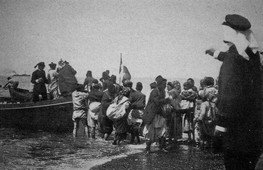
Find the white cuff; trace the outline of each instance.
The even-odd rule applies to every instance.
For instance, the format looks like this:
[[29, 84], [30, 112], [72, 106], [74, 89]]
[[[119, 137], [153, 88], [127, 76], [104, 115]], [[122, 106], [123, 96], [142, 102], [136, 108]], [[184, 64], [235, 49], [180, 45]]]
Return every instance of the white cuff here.
[[220, 51], [216, 50], [213, 55], [214, 58], [217, 59], [219, 55]]
[[223, 132], [226, 132], [228, 130], [226, 128], [216, 125], [215, 127], [215, 131], [216, 130]]

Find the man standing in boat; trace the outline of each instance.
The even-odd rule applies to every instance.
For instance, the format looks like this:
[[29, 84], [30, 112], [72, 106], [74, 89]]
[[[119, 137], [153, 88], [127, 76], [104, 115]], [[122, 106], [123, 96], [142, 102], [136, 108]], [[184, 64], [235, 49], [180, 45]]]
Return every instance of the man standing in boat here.
[[75, 76], [77, 72], [76, 70], [72, 68], [70, 64], [66, 61], [60, 60], [58, 63], [61, 68], [60, 69], [58, 72], [58, 82], [59, 90], [61, 94], [63, 97], [70, 96], [71, 94], [76, 88], [78, 84], [77, 80]]
[[43, 96], [42, 97], [42, 100], [47, 100], [47, 92], [45, 84], [49, 83], [48, 82], [46, 75], [44, 70], [45, 66], [44, 62], [39, 62], [35, 67], [35, 68], [37, 67], [39, 68], [32, 73], [31, 82], [32, 83], [34, 84], [33, 91], [33, 102], [36, 102], [40, 100], [39, 95]]

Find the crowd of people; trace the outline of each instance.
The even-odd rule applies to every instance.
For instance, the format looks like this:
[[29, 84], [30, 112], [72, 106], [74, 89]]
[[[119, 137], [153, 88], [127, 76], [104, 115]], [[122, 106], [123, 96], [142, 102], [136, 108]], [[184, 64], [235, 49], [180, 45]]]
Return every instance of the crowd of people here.
[[[251, 24], [245, 17], [235, 14], [226, 15], [225, 20], [222, 25], [224, 35], [223, 42], [230, 48], [226, 51], [219, 51], [212, 48], [205, 51], [205, 53], [222, 62], [219, 75], [216, 83], [212, 77], [206, 77], [201, 81], [199, 90], [194, 86], [194, 82], [191, 78], [184, 82], [182, 91], [179, 83], [177, 81], [169, 82], [160, 75], [156, 77], [155, 81], [150, 85], [152, 90], [146, 100], [138, 105], [132, 99], [132, 93], [142, 93], [132, 89], [132, 83], [128, 80], [123, 82], [123, 87], [110, 80], [106, 71], [102, 79], [103, 87], [103, 93], [101, 101], [101, 109], [98, 109], [98, 126], [99, 130], [103, 135], [103, 137], [106, 141], [115, 128], [115, 136], [113, 144], [119, 144], [127, 137], [127, 133], [131, 133], [132, 137], [130, 143], [134, 142], [134, 138], [141, 132], [146, 140], [146, 152], [149, 153], [153, 142], [157, 142], [161, 151], [168, 152], [167, 144], [171, 144], [176, 143], [182, 136], [182, 132], [187, 134], [189, 143], [199, 142], [202, 148], [213, 146], [216, 151], [222, 151], [224, 159], [225, 169], [230, 170], [235, 169], [246, 170], [259, 169], [263, 168], [263, 158], [259, 159], [262, 149], [263, 138], [262, 129], [262, 64], [260, 58], [259, 47], [251, 29]], [[198, 131], [197, 136], [195, 136], [195, 129]]]
[[[142, 136], [146, 141], [146, 151], [150, 153], [150, 147], [152, 143], [157, 142], [161, 150], [166, 152], [170, 147], [183, 140], [183, 133], [188, 134], [186, 142], [190, 144], [200, 144], [201, 147], [207, 147], [212, 142], [213, 132], [213, 126], [215, 126], [215, 119], [216, 109], [215, 104], [217, 96], [217, 90], [213, 77], [205, 77], [200, 83], [200, 89], [197, 88], [193, 79], [189, 78], [183, 85], [183, 89], [181, 89], [181, 85], [179, 81], [173, 81], [169, 82], [160, 75], [156, 77], [155, 81], [150, 84], [151, 91], [146, 95], [142, 93], [143, 84], [138, 81], [134, 90], [132, 80], [123, 80], [121, 84], [116, 83], [116, 75], [109, 76], [109, 71], [104, 71], [100, 80], [93, 78], [92, 71], [88, 70], [86, 76], [84, 83], [78, 85], [76, 89], [72, 94], [74, 108], [73, 117], [74, 126], [73, 135], [75, 138], [77, 133], [80, 121], [85, 125], [85, 132], [88, 137], [96, 138], [96, 131], [98, 130], [98, 137], [108, 140], [114, 130], [114, 135], [113, 145], [119, 144], [127, 139], [129, 133], [130, 144], [140, 143]], [[195, 137], [196, 131], [198, 135]]]
[[[61, 59], [58, 63], [59, 68], [56, 68], [56, 64], [52, 62], [52, 63], [49, 64], [50, 68], [46, 77], [46, 74], [44, 70], [45, 66], [45, 65], [44, 61], [39, 63], [34, 67], [37, 68], [32, 74], [31, 79], [31, 83], [34, 85], [33, 90], [33, 102], [35, 102], [39, 101], [41, 96], [41, 100], [53, 99], [57, 99], [61, 96], [70, 96], [72, 92], [76, 89], [78, 83], [76, 78], [75, 76], [77, 72], [72, 68], [68, 62]], [[46, 89], [46, 85], [48, 85], [48, 89]], [[47, 95], [47, 92], [49, 92], [49, 95]]]
[[[105, 140], [109, 140], [114, 130], [114, 137], [113, 144], [118, 145], [127, 139], [128, 134], [130, 134], [130, 143], [140, 143], [142, 135], [146, 141], [146, 152], [150, 153], [152, 143], [157, 142], [161, 151], [168, 152], [170, 147], [182, 139], [182, 133], [187, 134], [187, 144], [198, 144], [203, 148], [212, 147], [216, 151], [223, 150], [225, 169], [254, 169], [262, 149], [262, 62], [260, 65], [260, 56], [257, 43], [252, 31], [250, 22], [245, 18], [239, 15], [227, 15], [222, 25], [224, 33], [224, 43], [229, 47], [228, 51], [223, 52], [210, 48], [204, 52], [222, 62], [219, 75], [216, 81], [211, 77], [206, 77], [201, 80], [199, 90], [195, 85], [194, 79], [190, 78], [181, 85], [179, 81], [168, 81], [159, 74], [150, 85], [151, 90], [147, 96], [142, 93], [143, 86], [142, 82], [137, 82], [135, 90], [129, 77], [118, 84], [115, 75], [110, 76], [108, 70], [102, 73], [102, 78], [98, 79], [93, 78], [92, 71], [88, 71], [83, 84], [78, 84], [75, 76], [76, 72], [67, 61], [60, 60], [58, 70], [55, 63], [51, 63], [47, 78], [44, 69], [45, 65], [42, 61], [35, 66], [39, 68], [33, 72], [31, 81], [34, 85], [33, 94], [33, 101], [45, 100], [49, 98], [56, 99], [62, 96], [71, 96], [73, 103], [73, 114], [72, 119], [74, 123], [73, 137], [76, 137], [80, 123], [84, 124], [85, 134], [89, 137], [96, 138], [96, 134]], [[263, 161], [258, 162], [258, 167], [262, 167]], [[46, 84], [48, 85], [49, 96], [47, 95]]]

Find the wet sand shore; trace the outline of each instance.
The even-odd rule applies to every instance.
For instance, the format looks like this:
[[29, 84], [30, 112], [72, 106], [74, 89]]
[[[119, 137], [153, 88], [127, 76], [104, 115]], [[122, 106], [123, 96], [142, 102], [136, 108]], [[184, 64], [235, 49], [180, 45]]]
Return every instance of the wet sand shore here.
[[0, 169], [65, 169], [130, 169], [211, 169], [223, 169], [223, 163], [221, 155], [215, 155], [208, 151], [202, 151], [197, 147], [185, 145], [180, 145], [174, 148], [168, 153], [163, 153], [158, 151], [158, 146], [152, 146], [152, 153], [147, 155], [144, 153], [145, 143], [137, 145], [129, 145], [125, 142], [119, 146], [112, 145], [112, 140], [106, 141], [99, 139], [89, 139], [79, 138], [74, 141], [70, 133], [64, 134], [53, 134], [45, 132], [36, 132], [22, 131], [11, 129], [1, 129], [0, 130]]

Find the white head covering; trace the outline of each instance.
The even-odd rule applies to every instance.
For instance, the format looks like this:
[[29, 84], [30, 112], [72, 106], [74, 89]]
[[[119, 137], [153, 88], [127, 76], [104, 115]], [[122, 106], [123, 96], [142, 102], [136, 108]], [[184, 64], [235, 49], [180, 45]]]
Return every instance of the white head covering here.
[[224, 25], [222, 25], [224, 34], [224, 40], [232, 43], [236, 46], [238, 53], [246, 59], [249, 60], [249, 56], [247, 55], [245, 51], [247, 47], [250, 47], [255, 54], [258, 51], [259, 47], [259, 46], [256, 40], [252, 31], [251, 30], [241, 31], [234, 30], [234, 29], [228, 26]]

